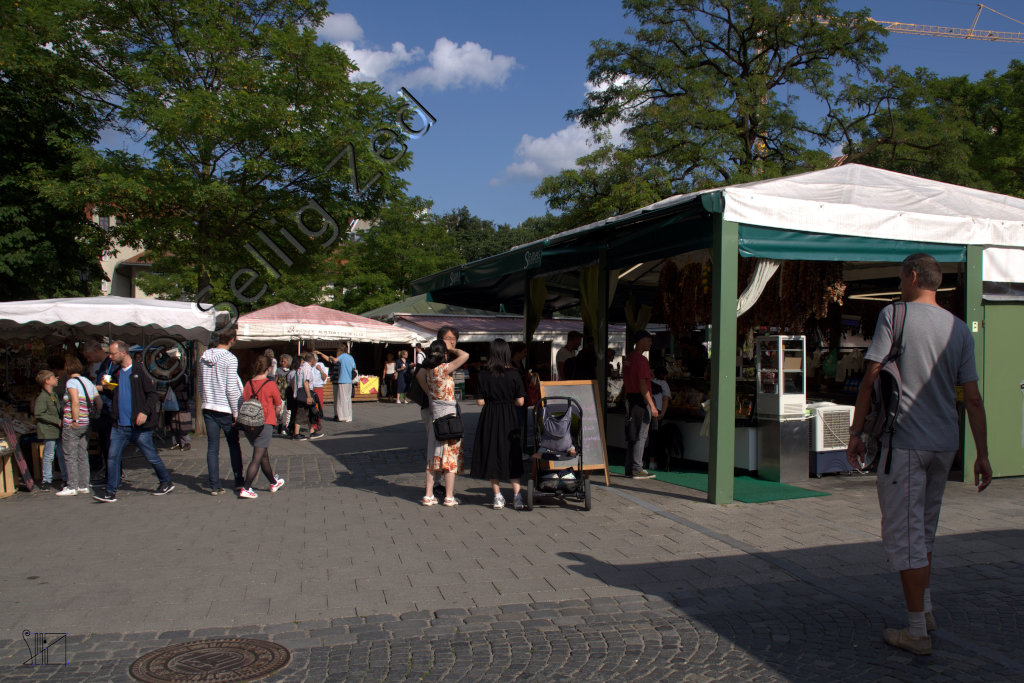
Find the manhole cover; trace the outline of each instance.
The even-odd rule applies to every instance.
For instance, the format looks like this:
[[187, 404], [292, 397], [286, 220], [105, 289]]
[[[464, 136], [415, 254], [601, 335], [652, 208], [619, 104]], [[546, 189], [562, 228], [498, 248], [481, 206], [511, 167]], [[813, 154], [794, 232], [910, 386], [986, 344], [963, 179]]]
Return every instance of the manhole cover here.
[[129, 674], [138, 681], [157, 683], [187, 681], [216, 681], [220, 682], [247, 681], [262, 678], [286, 666], [290, 661], [290, 653], [287, 648], [271, 642], [249, 639], [228, 638], [188, 642], [162, 648], [142, 656], [131, 665]]

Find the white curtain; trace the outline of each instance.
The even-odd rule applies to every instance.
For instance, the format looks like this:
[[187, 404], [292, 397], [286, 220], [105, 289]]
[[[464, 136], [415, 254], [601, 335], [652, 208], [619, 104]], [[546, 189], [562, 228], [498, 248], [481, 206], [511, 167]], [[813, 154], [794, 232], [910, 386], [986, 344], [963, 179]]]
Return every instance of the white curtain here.
[[737, 317], [741, 316], [751, 308], [756, 303], [767, 284], [781, 265], [779, 261], [772, 259], [758, 259], [751, 282], [737, 300]]

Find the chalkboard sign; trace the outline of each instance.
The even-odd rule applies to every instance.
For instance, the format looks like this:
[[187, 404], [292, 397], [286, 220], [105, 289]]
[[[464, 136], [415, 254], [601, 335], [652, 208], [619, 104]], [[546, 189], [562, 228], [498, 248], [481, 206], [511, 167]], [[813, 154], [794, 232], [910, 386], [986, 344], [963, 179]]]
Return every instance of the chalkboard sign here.
[[583, 413], [583, 430], [582, 434], [583, 450], [583, 470], [603, 470], [605, 474], [605, 483], [609, 486], [608, 466], [603, 414], [600, 408], [596, 381], [553, 381], [555, 382], [540, 382], [540, 397], [570, 397], [579, 402]]

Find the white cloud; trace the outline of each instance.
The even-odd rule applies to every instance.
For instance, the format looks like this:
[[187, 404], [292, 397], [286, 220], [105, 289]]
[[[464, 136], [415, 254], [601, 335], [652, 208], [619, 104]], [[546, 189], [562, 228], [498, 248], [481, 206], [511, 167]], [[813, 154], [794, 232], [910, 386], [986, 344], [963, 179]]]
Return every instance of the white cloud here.
[[348, 13], [332, 13], [327, 16], [323, 24], [318, 31], [319, 38], [332, 42], [349, 41], [357, 41], [363, 39], [363, 31], [354, 16]]
[[[495, 186], [517, 179], [531, 179], [536, 180], [576, 167], [576, 160], [596, 149], [591, 132], [575, 122], [549, 136], [538, 138], [524, 134], [516, 148], [514, 155], [517, 161], [507, 166], [502, 176], [490, 179], [490, 185]], [[617, 124], [609, 129], [611, 143], [618, 145], [622, 143], [625, 124]]]
[[337, 44], [358, 67], [358, 71], [352, 75], [352, 79], [357, 81], [380, 80], [387, 74], [402, 64], [421, 60], [423, 54], [422, 49], [418, 48], [408, 50], [404, 44], [400, 42], [393, 43], [390, 50], [358, 49], [352, 41], [342, 41]]
[[468, 42], [458, 45], [449, 39], [442, 37], [436, 41], [433, 49], [428, 56], [429, 66], [420, 67], [403, 78], [412, 85], [429, 85], [441, 90], [454, 87], [489, 85], [495, 87], [503, 85], [516, 65], [516, 58], [502, 55], [494, 55], [492, 51], [474, 42]]

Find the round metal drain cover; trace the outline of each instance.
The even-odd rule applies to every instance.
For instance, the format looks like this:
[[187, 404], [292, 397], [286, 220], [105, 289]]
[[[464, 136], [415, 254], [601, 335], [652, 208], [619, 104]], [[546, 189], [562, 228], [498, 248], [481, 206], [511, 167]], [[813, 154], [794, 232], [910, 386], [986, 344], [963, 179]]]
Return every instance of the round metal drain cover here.
[[173, 645], [156, 650], [140, 657], [130, 666], [129, 674], [137, 680], [149, 683], [158, 683], [186, 681], [200, 682], [207, 681], [227, 682], [259, 679], [277, 671], [289, 664], [291, 656], [288, 649], [272, 642], [251, 639], [225, 638], [189, 642]]

